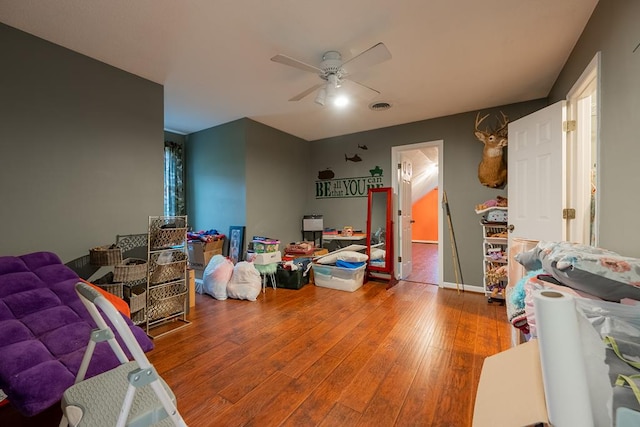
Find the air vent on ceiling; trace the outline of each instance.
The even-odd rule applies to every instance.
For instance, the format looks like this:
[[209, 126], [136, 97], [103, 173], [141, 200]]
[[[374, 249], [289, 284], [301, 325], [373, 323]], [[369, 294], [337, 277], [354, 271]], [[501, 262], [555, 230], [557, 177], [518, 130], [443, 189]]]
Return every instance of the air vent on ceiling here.
[[392, 105], [390, 103], [386, 102], [375, 102], [369, 105], [370, 110], [375, 111], [382, 111], [390, 109]]

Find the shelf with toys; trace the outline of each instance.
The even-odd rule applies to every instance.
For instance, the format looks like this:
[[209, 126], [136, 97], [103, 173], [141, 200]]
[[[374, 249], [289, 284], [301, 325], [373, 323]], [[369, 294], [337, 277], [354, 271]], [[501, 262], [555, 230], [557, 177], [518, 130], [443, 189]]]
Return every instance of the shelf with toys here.
[[483, 283], [484, 291], [489, 303], [495, 301], [504, 302], [508, 276], [508, 239], [507, 218], [508, 210], [506, 198], [499, 196], [496, 199], [488, 201], [475, 207], [475, 213], [483, 215], [480, 223], [482, 227], [483, 237]]

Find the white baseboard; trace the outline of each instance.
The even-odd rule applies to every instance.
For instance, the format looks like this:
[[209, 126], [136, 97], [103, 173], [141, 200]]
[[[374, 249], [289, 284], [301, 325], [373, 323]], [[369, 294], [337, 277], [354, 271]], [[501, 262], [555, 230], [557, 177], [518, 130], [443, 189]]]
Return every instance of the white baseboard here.
[[[461, 290], [478, 293], [483, 293], [485, 292], [483, 287], [481, 286], [469, 285], [459, 285], [460, 290]], [[457, 289], [457, 287], [456, 283], [448, 282], [443, 282], [443, 288], [452, 289]]]

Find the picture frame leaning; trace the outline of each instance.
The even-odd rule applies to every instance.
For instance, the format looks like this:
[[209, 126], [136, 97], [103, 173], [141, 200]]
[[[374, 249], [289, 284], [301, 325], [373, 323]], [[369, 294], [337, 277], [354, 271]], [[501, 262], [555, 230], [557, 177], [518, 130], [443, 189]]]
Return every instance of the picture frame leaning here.
[[230, 226], [229, 233], [229, 259], [233, 262], [234, 266], [238, 261], [243, 261], [244, 257], [244, 244], [245, 226]]

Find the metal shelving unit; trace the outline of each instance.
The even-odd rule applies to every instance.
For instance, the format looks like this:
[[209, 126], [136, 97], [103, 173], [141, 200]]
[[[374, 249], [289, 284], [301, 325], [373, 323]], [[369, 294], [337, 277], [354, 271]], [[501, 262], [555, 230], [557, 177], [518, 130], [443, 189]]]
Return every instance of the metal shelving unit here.
[[187, 261], [187, 216], [150, 216], [147, 251], [147, 290], [146, 331], [149, 336], [156, 338], [165, 334], [179, 329], [189, 324], [186, 318], [188, 289], [186, 273]]

